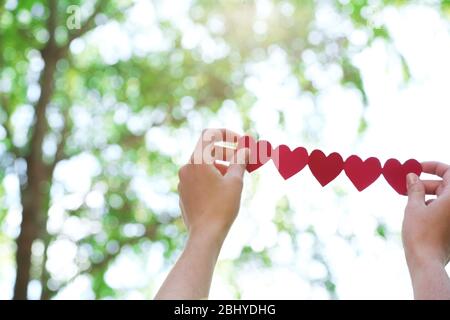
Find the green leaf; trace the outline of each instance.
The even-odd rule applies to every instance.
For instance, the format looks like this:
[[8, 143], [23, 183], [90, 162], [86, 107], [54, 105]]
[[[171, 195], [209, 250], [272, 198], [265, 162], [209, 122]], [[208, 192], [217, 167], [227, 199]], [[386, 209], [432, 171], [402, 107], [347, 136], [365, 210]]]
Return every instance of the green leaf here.
[[382, 238], [385, 239], [387, 239], [387, 225], [385, 223], [379, 222], [377, 227], [376, 230], [376, 234]]

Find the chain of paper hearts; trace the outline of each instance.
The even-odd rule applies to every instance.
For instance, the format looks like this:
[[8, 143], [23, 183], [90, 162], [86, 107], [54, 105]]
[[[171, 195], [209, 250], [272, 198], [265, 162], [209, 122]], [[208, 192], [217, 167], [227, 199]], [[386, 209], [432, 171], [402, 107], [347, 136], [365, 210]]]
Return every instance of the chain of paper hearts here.
[[361, 192], [371, 185], [382, 175], [395, 191], [402, 195], [407, 195], [406, 176], [410, 173], [414, 173], [420, 176], [422, 172], [422, 166], [417, 160], [411, 159], [402, 164], [396, 159], [390, 159], [382, 166], [379, 158], [371, 157], [364, 161], [360, 157], [353, 155], [344, 161], [342, 156], [337, 153], [332, 153], [327, 156], [320, 150], [313, 150], [310, 155], [305, 148], [301, 147], [291, 150], [287, 145], [281, 145], [274, 149], [268, 141], [263, 140], [257, 141], [252, 137], [247, 135], [238, 140], [238, 148], [249, 148], [251, 154], [249, 163], [247, 166], [247, 172], [253, 172], [269, 161], [272, 160], [283, 178], [287, 180], [301, 171], [307, 166], [320, 184], [324, 187], [337, 178], [343, 170], [357, 190]]

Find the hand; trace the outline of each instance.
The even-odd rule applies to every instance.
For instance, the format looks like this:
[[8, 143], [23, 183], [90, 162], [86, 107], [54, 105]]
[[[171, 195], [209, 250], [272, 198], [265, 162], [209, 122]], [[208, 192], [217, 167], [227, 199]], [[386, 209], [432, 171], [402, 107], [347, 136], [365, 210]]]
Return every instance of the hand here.
[[[182, 167], [179, 172], [180, 181], [179, 185], [180, 205], [185, 223], [189, 232], [189, 237], [184, 251], [164, 282], [155, 299], [200, 299], [208, 296], [214, 269], [222, 244], [239, 211], [243, 182], [243, 178], [249, 157], [249, 149], [235, 150], [214, 145], [218, 142], [222, 141], [231, 142], [237, 142], [239, 135], [228, 130], [222, 129], [220, 130], [205, 130], [202, 135], [192, 156], [189, 164]], [[215, 162], [218, 160], [231, 162], [229, 167]]]
[[[408, 194], [408, 204], [405, 211], [402, 234], [406, 258], [413, 282], [416, 298], [450, 298], [450, 282], [444, 270], [450, 259], [450, 165], [434, 162], [427, 162], [422, 164], [424, 172], [440, 176], [442, 180], [435, 180], [421, 181], [414, 173], [407, 176]], [[426, 194], [437, 195], [436, 199], [425, 201]]]
[[[240, 136], [234, 132], [224, 129], [219, 130], [211, 129], [204, 131], [191, 158], [190, 163], [182, 167], [179, 172], [180, 181], [179, 185], [180, 205], [185, 223], [188, 229], [190, 238], [199, 234], [208, 234], [214, 237], [214, 240], [219, 242], [223, 241], [239, 211], [244, 175], [249, 156], [249, 149], [241, 149], [237, 152], [233, 149], [216, 146], [213, 144], [223, 141], [236, 143]], [[218, 164], [217, 160], [231, 162], [229, 167]]]

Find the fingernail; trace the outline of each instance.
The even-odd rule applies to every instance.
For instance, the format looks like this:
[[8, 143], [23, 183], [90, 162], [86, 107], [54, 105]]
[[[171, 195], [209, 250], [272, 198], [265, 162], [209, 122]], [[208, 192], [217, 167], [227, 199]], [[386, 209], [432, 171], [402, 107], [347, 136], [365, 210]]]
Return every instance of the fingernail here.
[[419, 179], [417, 175], [413, 173], [411, 173], [407, 175], [407, 181], [409, 185], [411, 185], [417, 183]]

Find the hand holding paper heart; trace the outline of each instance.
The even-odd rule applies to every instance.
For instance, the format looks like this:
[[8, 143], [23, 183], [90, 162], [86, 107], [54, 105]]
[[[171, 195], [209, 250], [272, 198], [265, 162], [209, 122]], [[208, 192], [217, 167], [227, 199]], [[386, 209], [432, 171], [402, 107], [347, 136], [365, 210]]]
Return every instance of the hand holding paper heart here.
[[257, 141], [249, 135], [241, 137], [238, 142], [238, 149], [245, 147], [250, 149], [251, 153], [249, 164], [247, 166], [247, 171], [252, 172], [258, 169], [272, 159], [279, 172], [282, 177], [287, 180], [303, 170], [308, 165], [311, 172], [321, 185], [324, 187], [330, 183], [344, 171], [348, 178], [354, 185], [359, 192], [363, 191], [371, 185], [382, 175], [395, 191], [402, 195], [407, 195], [406, 176], [410, 173], [414, 173], [420, 176], [422, 172], [422, 166], [417, 160], [411, 159], [402, 164], [397, 159], [389, 159], [383, 167], [379, 159], [372, 157], [364, 161], [359, 157], [355, 155], [349, 157], [345, 162], [339, 153], [333, 153], [327, 156], [321, 150], [314, 150], [309, 156], [307, 150], [301, 146], [293, 150], [285, 145], [281, 145], [274, 149], [268, 141], [263, 140]]

